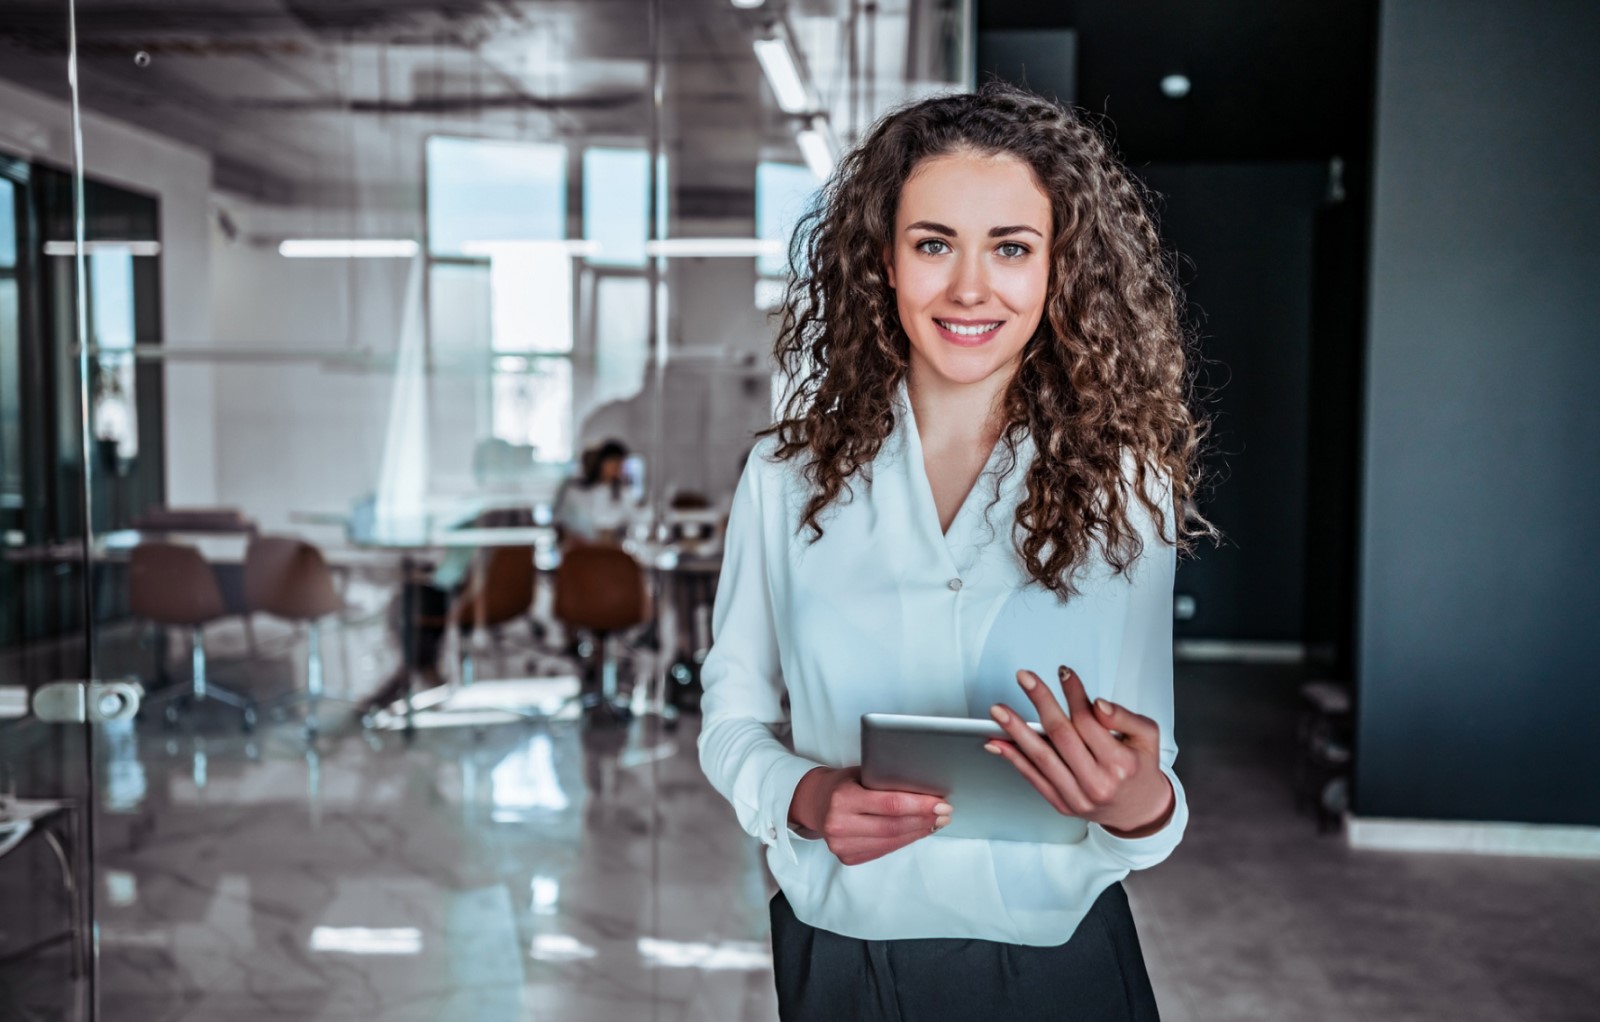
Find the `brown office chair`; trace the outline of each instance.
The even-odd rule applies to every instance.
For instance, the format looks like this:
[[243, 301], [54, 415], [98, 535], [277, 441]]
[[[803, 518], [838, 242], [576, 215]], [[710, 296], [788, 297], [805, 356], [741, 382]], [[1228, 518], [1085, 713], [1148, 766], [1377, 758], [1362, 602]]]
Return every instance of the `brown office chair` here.
[[590, 673], [599, 679], [599, 691], [585, 694], [585, 708], [591, 711], [592, 722], [621, 722], [629, 718], [628, 708], [617, 700], [617, 664], [609, 654], [608, 641], [612, 633], [643, 624], [651, 618], [652, 608], [643, 570], [631, 555], [618, 548], [600, 545], [575, 545], [564, 552], [555, 577], [554, 616], [568, 628], [586, 630], [594, 635], [594, 650]]
[[176, 723], [179, 700], [196, 703], [212, 700], [241, 710], [245, 730], [252, 729], [256, 721], [255, 700], [207, 682], [203, 626], [230, 614], [212, 568], [196, 548], [168, 542], [146, 542], [132, 548], [129, 575], [129, 604], [131, 613], [164, 626], [180, 626], [190, 628], [192, 672], [189, 684], [171, 684], [144, 700], [147, 707], [167, 703], [164, 713], [168, 723]]
[[535, 597], [535, 579], [534, 548], [530, 546], [491, 547], [479, 557], [463, 591], [451, 607], [450, 618], [460, 631], [460, 680], [463, 685], [471, 685], [477, 676], [469, 638], [476, 630], [486, 631], [498, 648], [500, 626], [531, 613]]
[[[249, 611], [269, 614], [307, 627], [306, 689], [292, 692], [274, 702], [273, 709], [280, 710], [299, 701], [306, 704], [304, 723], [307, 735], [314, 736], [319, 730], [317, 711], [324, 699], [321, 620], [342, 610], [344, 603], [334, 584], [332, 573], [318, 547], [296, 538], [283, 536], [256, 536], [247, 547], [244, 568], [244, 593]], [[334, 699], [343, 704], [351, 701]]]
[[712, 508], [712, 502], [707, 496], [696, 491], [676, 491], [668, 504], [670, 510], [706, 510]]

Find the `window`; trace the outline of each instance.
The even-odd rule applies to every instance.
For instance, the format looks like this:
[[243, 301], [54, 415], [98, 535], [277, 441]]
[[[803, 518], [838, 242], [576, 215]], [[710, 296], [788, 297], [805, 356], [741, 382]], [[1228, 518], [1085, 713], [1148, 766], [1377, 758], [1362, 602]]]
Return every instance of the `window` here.
[[813, 200], [819, 187], [817, 179], [806, 165], [769, 162], [762, 162], [757, 165], [755, 190], [756, 200], [756, 232], [760, 240], [781, 242], [784, 247], [784, 255], [762, 255], [758, 261], [758, 276], [765, 278], [784, 278], [790, 271], [787, 253], [792, 234], [799, 220]]
[[132, 248], [114, 247], [88, 252], [89, 293], [91, 308], [91, 341], [98, 349], [91, 382], [91, 428], [96, 441], [114, 445], [118, 459], [132, 459], [138, 454], [138, 441], [133, 347], [135, 342], [133, 266]]
[[568, 461], [573, 455], [572, 353], [573, 349], [572, 252], [566, 241], [568, 151], [558, 144], [436, 137], [429, 139], [426, 148], [431, 315], [435, 344], [461, 357], [487, 359], [488, 426], [491, 437], [530, 447], [539, 461]]

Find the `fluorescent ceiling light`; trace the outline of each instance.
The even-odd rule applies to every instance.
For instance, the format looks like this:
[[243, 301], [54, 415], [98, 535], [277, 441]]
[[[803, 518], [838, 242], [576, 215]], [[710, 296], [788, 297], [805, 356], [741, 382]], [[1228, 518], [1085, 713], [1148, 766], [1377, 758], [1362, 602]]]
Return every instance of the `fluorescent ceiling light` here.
[[[86, 254], [93, 254], [97, 252], [113, 252], [124, 251], [134, 256], [154, 256], [160, 254], [160, 242], [149, 241], [97, 240], [84, 242], [84, 250]], [[44, 244], [44, 254], [50, 256], [72, 256], [76, 254], [76, 244], [71, 241], [49, 241]]]
[[731, 0], [733, 6], [744, 9], [752, 9], [761, 7], [765, 0]]
[[789, 113], [800, 113], [809, 110], [812, 106], [808, 90], [800, 76], [794, 57], [786, 41], [781, 38], [755, 40], [753, 44], [755, 54], [763, 70], [781, 109]]
[[784, 254], [783, 241], [753, 238], [707, 238], [677, 238], [646, 242], [646, 255], [668, 257], [738, 257], [749, 258]]
[[418, 242], [410, 239], [287, 239], [279, 244], [279, 255], [291, 258], [410, 258], [416, 256], [419, 250]]
[[831, 174], [834, 164], [832, 144], [824, 131], [815, 127], [803, 129], [797, 133], [796, 140], [808, 167], [819, 181], [825, 181]]
[[553, 240], [519, 240], [469, 241], [461, 245], [462, 255], [494, 257], [498, 255], [512, 255], [522, 253], [532, 253], [552, 249], [559, 249], [574, 257], [594, 257], [603, 250], [600, 241], [587, 239]]

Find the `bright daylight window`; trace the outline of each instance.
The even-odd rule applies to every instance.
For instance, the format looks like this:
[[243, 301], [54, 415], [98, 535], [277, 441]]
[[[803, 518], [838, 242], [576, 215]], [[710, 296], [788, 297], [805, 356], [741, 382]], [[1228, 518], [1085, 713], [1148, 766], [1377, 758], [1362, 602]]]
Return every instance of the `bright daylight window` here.
[[[777, 241], [783, 245], [783, 254], [758, 256], [754, 301], [757, 308], [770, 311], [780, 306], [790, 274], [788, 250], [796, 225], [814, 199], [821, 184], [806, 165], [762, 161], [756, 167], [756, 236], [763, 241]], [[774, 372], [772, 381], [773, 417], [777, 419], [788, 398], [788, 379], [780, 372]]]
[[[759, 257], [757, 268], [759, 278], [778, 283], [780, 287], [790, 271], [787, 252], [793, 231], [817, 192], [820, 183], [806, 165], [762, 161], [757, 165], [755, 188], [757, 237], [764, 241], [778, 241], [784, 246], [783, 254], [765, 254]], [[758, 279], [758, 293], [762, 283]]]
[[[494, 438], [532, 447], [538, 461], [566, 461], [574, 455], [575, 387], [594, 403], [630, 397], [642, 387], [648, 356], [648, 285], [645, 273], [649, 209], [649, 155], [644, 148], [589, 147], [582, 154], [582, 243], [567, 240], [568, 152], [563, 145], [436, 137], [427, 144], [427, 175], [431, 321], [436, 354], [490, 357], [488, 427]], [[580, 255], [595, 272], [593, 321], [587, 339], [575, 344], [573, 257]], [[574, 370], [575, 347], [587, 358], [592, 338], [593, 378]], [[665, 198], [665, 163], [659, 163], [658, 194]]]
[[[567, 148], [558, 144], [436, 137], [427, 143], [428, 234], [434, 323], [488, 323], [487, 339], [452, 336], [452, 343], [486, 345], [490, 359], [491, 432], [495, 438], [532, 448], [540, 461], [568, 461], [573, 455], [573, 374], [572, 255], [566, 241]], [[489, 304], [487, 318], [478, 306], [486, 290]], [[462, 279], [464, 273], [481, 279], [477, 288]]]
[[113, 248], [89, 253], [89, 265], [92, 338], [100, 352], [95, 360], [92, 387], [92, 430], [97, 441], [115, 445], [116, 457], [131, 460], [138, 452], [135, 383], [134, 346], [133, 255], [130, 248]]

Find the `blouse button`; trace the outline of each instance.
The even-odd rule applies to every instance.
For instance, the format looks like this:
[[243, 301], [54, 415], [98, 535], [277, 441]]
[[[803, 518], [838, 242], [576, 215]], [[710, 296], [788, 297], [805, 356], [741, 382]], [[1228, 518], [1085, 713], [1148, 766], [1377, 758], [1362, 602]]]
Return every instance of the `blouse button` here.
[[959, 591], [963, 585], [962, 579], [958, 578], [953, 578], [948, 581], [947, 586], [951, 591]]

